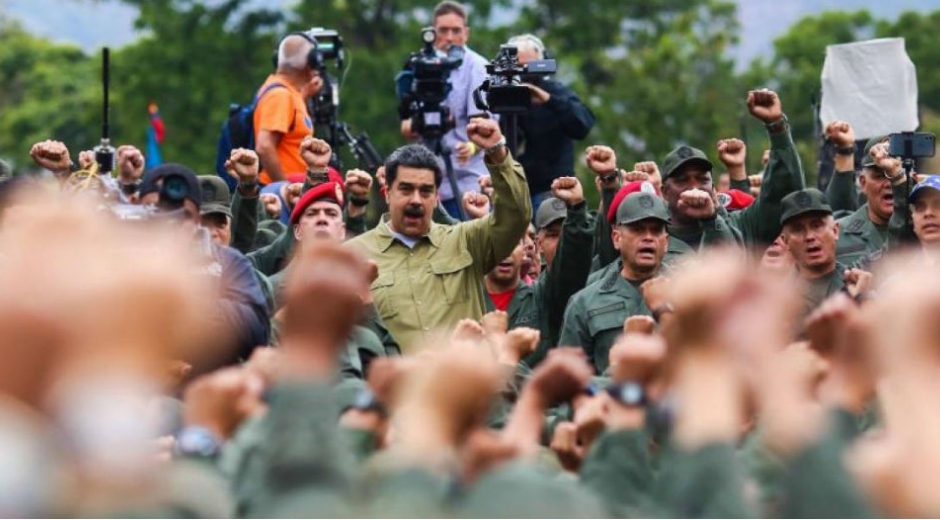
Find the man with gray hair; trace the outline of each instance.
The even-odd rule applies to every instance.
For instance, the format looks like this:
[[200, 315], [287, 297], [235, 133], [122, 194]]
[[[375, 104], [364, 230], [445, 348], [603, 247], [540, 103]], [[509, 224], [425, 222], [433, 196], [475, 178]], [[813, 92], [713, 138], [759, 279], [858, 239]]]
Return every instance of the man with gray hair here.
[[[522, 78], [532, 94], [532, 107], [528, 113], [518, 118], [519, 141], [518, 158], [527, 174], [533, 207], [537, 209], [543, 200], [551, 197], [551, 187], [553, 180], [574, 175], [574, 158], [573, 141], [584, 139], [594, 125], [594, 115], [580, 100], [574, 92], [563, 84], [540, 75], [527, 75]], [[523, 34], [509, 39], [508, 44], [517, 46], [519, 62], [523, 64], [533, 61], [545, 59], [545, 46], [539, 38], [531, 34]]]
[[[313, 123], [307, 112], [302, 91], [316, 78], [315, 61], [315, 40], [305, 33], [292, 33], [283, 38], [278, 46], [276, 72], [268, 77], [257, 93], [255, 100], [256, 104], [253, 121], [256, 146], [263, 168], [259, 178], [262, 184], [285, 180], [287, 175], [306, 172], [306, 164], [300, 156], [300, 145], [304, 138], [313, 133]], [[253, 191], [255, 186], [238, 188]]]

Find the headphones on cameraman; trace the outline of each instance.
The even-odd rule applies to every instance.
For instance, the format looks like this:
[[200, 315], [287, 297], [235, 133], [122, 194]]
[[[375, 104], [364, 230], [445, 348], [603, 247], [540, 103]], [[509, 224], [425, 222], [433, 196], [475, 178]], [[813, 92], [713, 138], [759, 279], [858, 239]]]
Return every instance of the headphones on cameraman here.
[[296, 35], [302, 37], [313, 45], [306, 57], [306, 64], [311, 69], [315, 69], [319, 63], [318, 52], [318, 44], [315, 39], [305, 32], [298, 31], [289, 33], [281, 38], [274, 50], [272, 57], [272, 62], [276, 71], [279, 63], [279, 50], [282, 44], [288, 37]]

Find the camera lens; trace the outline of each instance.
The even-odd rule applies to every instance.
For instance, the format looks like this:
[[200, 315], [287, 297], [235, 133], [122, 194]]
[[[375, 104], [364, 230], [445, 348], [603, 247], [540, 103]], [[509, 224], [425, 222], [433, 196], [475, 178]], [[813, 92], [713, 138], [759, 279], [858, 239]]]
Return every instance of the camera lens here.
[[185, 179], [181, 176], [170, 175], [170, 176], [165, 177], [162, 190], [162, 195], [164, 195], [168, 201], [177, 202], [182, 202], [189, 194], [189, 187]]

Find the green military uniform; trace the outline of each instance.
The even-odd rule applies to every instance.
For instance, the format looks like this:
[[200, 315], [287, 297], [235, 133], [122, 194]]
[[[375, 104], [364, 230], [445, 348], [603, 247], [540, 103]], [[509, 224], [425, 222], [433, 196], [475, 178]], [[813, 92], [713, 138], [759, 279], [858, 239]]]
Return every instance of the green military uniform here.
[[501, 165], [487, 165], [492, 177], [495, 192], [494, 211], [486, 217], [454, 226], [432, 224], [428, 234], [414, 242], [412, 248], [405, 243], [411, 240], [394, 233], [386, 223], [348, 242], [378, 263], [379, 275], [371, 288], [378, 311], [405, 353], [430, 337], [431, 330], [452, 327], [463, 318], [480, 319], [485, 311], [483, 277], [503, 259], [509, 256], [525, 233], [532, 213], [526, 181], [521, 166], [508, 155]]
[[[699, 250], [703, 246], [731, 243], [735, 243], [749, 247], [772, 243], [780, 233], [779, 218], [782, 210], [781, 201], [787, 194], [804, 188], [805, 183], [800, 159], [788, 128], [783, 133], [769, 133], [771, 148], [770, 158], [763, 178], [760, 195], [750, 207], [731, 214], [719, 210], [714, 219], [702, 221], [697, 229], [680, 229], [675, 226], [669, 226], [670, 235], [688, 245], [691, 250]], [[697, 163], [711, 172], [713, 165], [701, 150], [682, 145], [668, 154], [663, 162], [663, 182], [680, 171], [683, 166]]]
[[[507, 308], [510, 329], [521, 327], [529, 327], [541, 331], [540, 342], [536, 350], [523, 361], [533, 368], [544, 358], [550, 348], [557, 344], [564, 312], [570, 297], [585, 286], [590, 268], [590, 260], [593, 238], [593, 220], [588, 216], [585, 203], [567, 209], [563, 201], [550, 197], [541, 204], [536, 219], [538, 227], [542, 228], [560, 219], [564, 219], [561, 238], [553, 263], [531, 286], [520, 281]], [[488, 294], [486, 300], [488, 310], [496, 310]]]
[[840, 234], [836, 251], [839, 262], [845, 265], [856, 265], [868, 255], [882, 249], [888, 241], [888, 225], [878, 226], [873, 223], [869, 215], [869, 205], [866, 203], [852, 214], [837, 221], [840, 226]]
[[[804, 294], [804, 318], [816, 308], [827, 298], [843, 290], [845, 285], [843, 277], [846, 267], [837, 261], [833, 270], [823, 276], [807, 281], [808, 285]], [[780, 220], [781, 226], [787, 221], [798, 216], [809, 213], [824, 213], [832, 216], [832, 210], [822, 193], [814, 188], [809, 188], [789, 195], [783, 199], [783, 213]]]
[[[644, 281], [627, 281], [619, 271], [610, 270], [606, 277], [580, 291], [572, 297], [565, 315], [559, 345], [582, 347], [598, 373], [602, 374], [609, 366], [608, 353], [617, 337], [622, 333], [624, 321], [634, 315], [653, 315], [640, 293], [639, 285]], [[652, 194], [640, 192], [631, 194], [624, 199], [617, 211], [617, 221], [619, 225], [628, 224], [647, 219], [657, 219], [669, 224], [669, 215], [663, 200]]]

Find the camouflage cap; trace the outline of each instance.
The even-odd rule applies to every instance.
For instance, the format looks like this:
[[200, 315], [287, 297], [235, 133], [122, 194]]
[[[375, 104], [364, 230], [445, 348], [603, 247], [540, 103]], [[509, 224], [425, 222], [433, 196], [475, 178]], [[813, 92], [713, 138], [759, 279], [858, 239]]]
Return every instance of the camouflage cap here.
[[813, 188], [809, 188], [791, 193], [783, 198], [781, 202], [783, 210], [780, 222], [782, 226], [789, 220], [793, 218], [807, 213], [816, 212], [822, 212], [831, 215], [833, 212], [823, 193], [817, 189]]
[[214, 175], [199, 176], [199, 182], [202, 198], [202, 202], [200, 206], [200, 214], [204, 215], [216, 213], [226, 214], [229, 218], [233, 218], [231, 207], [231, 196], [228, 185], [222, 178]]
[[672, 175], [676, 174], [681, 167], [690, 164], [698, 164], [710, 172], [713, 168], [713, 164], [708, 159], [704, 152], [700, 150], [686, 145], [682, 145], [670, 152], [664, 159], [662, 173], [662, 179], [665, 180]]
[[565, 202], [557, 198], [551, 197], [543, 201], [538, 208], [535, 219], [535, 225], [538, 230], [545, 228], [550, 224], [558, 220], [566, 218], [567, 214], [567, 206]]
[[660, 220], [667, 224], [671, 223], [670, 214], [663, 200], [656, 195], [641, 191], [628, 195], [621, 203], [617, 211], [616, 222], [619, 225], [629, 224], [650, 218]]
[[861, 160], [861, 167], [874, 167], [875, 165], [874, 159], [870, 155], [870, 151], [873, 146], [886, 140], [888, 137], [887, 135], [883, 135], [874, 137], [868, 140], [864, 148], [863, 152], [863, 156]]

